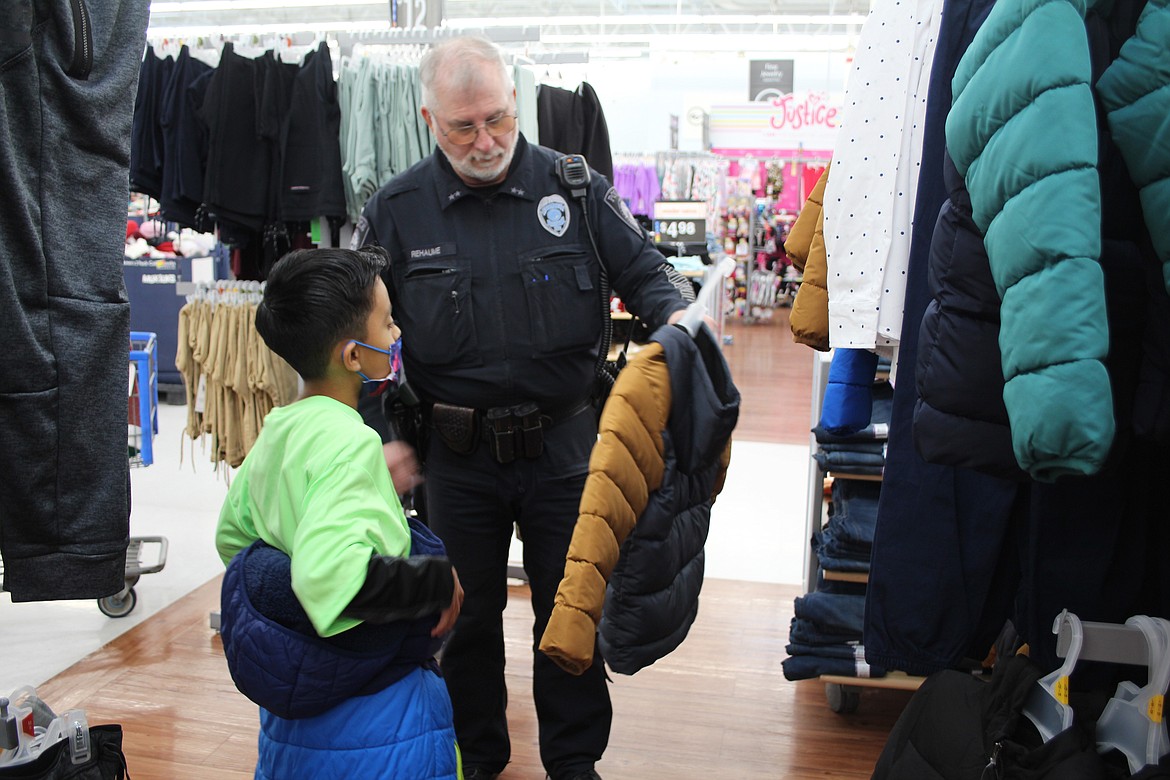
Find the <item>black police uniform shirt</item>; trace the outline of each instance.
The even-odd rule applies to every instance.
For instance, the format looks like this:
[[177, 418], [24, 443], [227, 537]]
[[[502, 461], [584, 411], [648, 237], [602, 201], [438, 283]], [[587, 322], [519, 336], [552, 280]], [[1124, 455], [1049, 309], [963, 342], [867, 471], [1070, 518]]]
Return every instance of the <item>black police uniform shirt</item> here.
[[[480, 409], [531, 401], [553, 407], [589, 397], [602, 326], [599, 266], [587, 235], [583, 207], [559, 181], [554, 166], [561, 154], [530, 143], [520, 134], [506, 180], [482, 191], [469, 187], [456, 175], [440, 149], [384, 186], [368, 200], [355, 231], [353, 245], [378, 244], [388, 250], [391, 260], [385, 276], [397, 322], [402, 327], [404, 367], [410, 384], [426, 398]], [[660, 266], [664, 261], [608, 181], [594, 172], [587, 195], [589, 218], [613, 288], [630, 311], [655, 328], [687, 305]]]

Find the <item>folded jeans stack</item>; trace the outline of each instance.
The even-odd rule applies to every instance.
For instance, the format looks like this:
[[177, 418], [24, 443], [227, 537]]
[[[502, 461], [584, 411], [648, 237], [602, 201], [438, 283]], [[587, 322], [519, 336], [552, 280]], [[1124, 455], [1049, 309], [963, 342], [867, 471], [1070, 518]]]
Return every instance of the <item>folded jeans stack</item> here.
[[812, 542], [822, 569], [851, 572], [868, 572], [877, 516], [880, 484], [856, 480], [838, 479], [834, 481], [828, 521], [824, 528], [815, 533]]
[[864, 660], [864, 648], [860, 645], [865, 599], [864, 595], [819, 590], [795, 599], [795, 613], [790, 632], [790, 642], [787, 648], [789, 656], [782, 663], [783, 673], [788, 680], [810, 679], [825, 674], [859, 677], [884, 677], [885, 669], [869, 666]]
[[867, 389], [871, 400], [869, 421], [865, 426], [844, 428], [826, 423], [828, 415], [822, 416], [821, 423], [812, 431], [817, 442], [817, 450], [813, 455], [822, 471], [854, 475], [881, 476], [884, 470], [886, 441], [892, 405], [892, 388], [886, 381]]

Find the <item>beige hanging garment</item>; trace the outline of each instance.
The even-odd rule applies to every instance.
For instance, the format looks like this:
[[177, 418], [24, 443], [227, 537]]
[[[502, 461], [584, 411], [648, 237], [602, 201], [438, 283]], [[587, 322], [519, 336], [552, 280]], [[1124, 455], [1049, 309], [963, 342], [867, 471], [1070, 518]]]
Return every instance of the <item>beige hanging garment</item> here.
[[196, 393], [198, 385], [198, 378], [201, 373], [199, 365], [194, 356], [192, 340], [197, 328], [196, 317], [197, 303], [188, 302], [181, 309], [179, 313], [177, 337], [177, 347], [175, 361], [176, 367], [183, 379], [186, 398], [187, 418], [184, 435], [193, 440], [201, 434], [201, 422], [196, 403]]
[[233, 468], [238, 467], [242, 462], [246, 453], [242, 433], [243, 429], [242, 420], [244, 409], [243, 393], [246, 393], [246, 376], [244, 386], [237, 386], [242, 353], [239, 348], [242, 328], [242, 314], [246, 304], [234, 302], [229, 307], [227, 313], [225, 351], [223, 358], [223, 369], [226, 403], [225, 426], [225, 440], [226, 462]]
[[242, 402], [242, 407], [240, 420], [242, 441], [245, 457], [251, 449], [259, 433], [256, 412], [256, 394], [252, 381], [251, 354], [253, 350], [252, 343], [256, 337], [254, 321], [256, 306], [250, 302], [240, 305], [240, 326], [237, 338], [236, 391]]

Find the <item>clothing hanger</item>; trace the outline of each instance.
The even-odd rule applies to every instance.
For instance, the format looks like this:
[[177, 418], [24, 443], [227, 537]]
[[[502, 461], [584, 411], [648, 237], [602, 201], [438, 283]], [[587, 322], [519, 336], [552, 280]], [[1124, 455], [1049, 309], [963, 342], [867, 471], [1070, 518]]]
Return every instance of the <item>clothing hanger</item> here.
[[1170, 751], [1170, 740], [1163, 717], [1163, 701], [1170, 675], [1170, 621], [1139, 615], [1128, 618], [1126, 625], [1138, 628], [1145, 638], [1148, 649], [1148, 683], [1141, 688], [1129, 681], [1119, 682], [1115, 695], [1107, 704], [1096, 726], [1099, 753], [1117, 749], [1126, 756], [1131, 773], [1138, 773], [1144, 766], [1156, 764]]
[[722, 280], [732, 272], [736, 265], [735, 260], [729, 257], [725, 257], [709, 270], [703, 282], [695, 301], [689, 305], [684, 314], [677, 324], [685, 330], [693, 338], [697, 337], [704, 324], [703, 316], [710, 313], [712, 317], [717, 317], [717, 312], [713, 309], [718, 303], [723, 286]]
[[1059, 614], [1054, 622], [1053, 633], [1060, 635], [1064, 628], [1070, 637], [1070, 644], [1064, 662], [1059, 669], [1041, 678], [1031, 690], [1022, 711], [1036, 727], [1046, 742], [1072, 725], [1073, 711], [1069, 704], [1069, 678], [1079, 658], [1084, 639], [1083, 629], [1080, 619], [1066, 609]]

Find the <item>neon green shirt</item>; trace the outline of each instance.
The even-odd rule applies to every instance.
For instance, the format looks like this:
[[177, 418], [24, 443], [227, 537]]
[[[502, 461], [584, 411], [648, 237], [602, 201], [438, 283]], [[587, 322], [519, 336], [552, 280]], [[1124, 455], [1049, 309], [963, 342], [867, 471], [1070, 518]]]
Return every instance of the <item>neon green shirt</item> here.
[[235, 554], [259, 539], [291, 556], [292, 588], [319, 635], [332, 636], [361, 622], [340, 615], [364, 584], [371, 553], [394, 556], [409, 555], [411, 541], [407, 522], [386, 465], [379, 436], [365, 424], [357, 411], [338, 401], [322, 396], [312, 396], [269, 412], [257, 441], [234, 477], [220, 514], [216, 535], [217, 550], [226, 565]]

